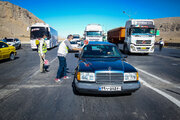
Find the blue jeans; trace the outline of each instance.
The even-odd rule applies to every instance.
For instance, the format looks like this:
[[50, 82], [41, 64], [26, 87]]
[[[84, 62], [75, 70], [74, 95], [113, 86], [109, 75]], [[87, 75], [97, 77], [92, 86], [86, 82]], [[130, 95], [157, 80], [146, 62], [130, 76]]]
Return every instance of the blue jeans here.
[[67, 66], [66, 62], [66, 58], [61, 56], [58, 56], [59, 62], [59, 68], [58, 69], [56, 78], [61, 78], [67, 75], [66, 70]]

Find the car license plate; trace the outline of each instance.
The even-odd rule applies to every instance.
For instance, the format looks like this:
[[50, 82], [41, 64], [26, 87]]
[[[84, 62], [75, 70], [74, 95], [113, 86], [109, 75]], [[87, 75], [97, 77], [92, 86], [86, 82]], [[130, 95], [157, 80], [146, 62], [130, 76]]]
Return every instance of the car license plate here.
[[121, 91], [121, 86], [101, 86], [100, 88], [99, 86], [99, 91]]
[[141, 49], [146, 49], [146, 47], [141, 47]]

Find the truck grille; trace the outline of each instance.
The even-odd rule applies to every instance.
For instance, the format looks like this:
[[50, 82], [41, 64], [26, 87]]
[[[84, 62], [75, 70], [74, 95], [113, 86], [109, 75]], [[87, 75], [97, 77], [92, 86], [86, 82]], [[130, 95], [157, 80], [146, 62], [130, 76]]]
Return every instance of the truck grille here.
[[109, 83], [116, 84], [121, 84], [123, 82], [124, 78], [123, 73], [96, 73], [96, 83], [103, 84]]
[[151, 44], [151, 40], [136, 40], [136, 44], [143, 44], [147, 45]]

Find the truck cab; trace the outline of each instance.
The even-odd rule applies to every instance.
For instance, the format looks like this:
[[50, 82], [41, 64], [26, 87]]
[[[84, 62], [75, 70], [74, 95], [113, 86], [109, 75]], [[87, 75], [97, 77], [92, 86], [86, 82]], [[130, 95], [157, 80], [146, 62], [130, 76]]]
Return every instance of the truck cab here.
[[89, 41], [103, 41], [103, 33], [102, 26], [99, 24], [88, 24], [85, 29], [84, 34], [85, 39]]
[[127, 21], [125, 26], [126, 32], [125, 30], [125, 35], [124, 48], [123, 46], [124, 51], [127, 51], [131, 53], [144, 53], [148, 54], [149, 53], [153, 53], [154, 51], [155, 35], [156, 37], [155, 30], [156, 32], [154, 22], [153, 20], [141, 19], [132, 19]]

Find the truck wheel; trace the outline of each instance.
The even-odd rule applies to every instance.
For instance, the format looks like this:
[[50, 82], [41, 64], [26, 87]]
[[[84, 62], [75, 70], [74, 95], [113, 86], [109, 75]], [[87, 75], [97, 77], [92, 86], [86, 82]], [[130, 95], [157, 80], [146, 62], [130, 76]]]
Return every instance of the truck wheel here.
[[144, 53], [144, 55], [148, 55], [150, 53]]
[[14, 53], [11, 53], [10, 56], [10, 60], [14, 60], [15, 58], [15, 57]]

